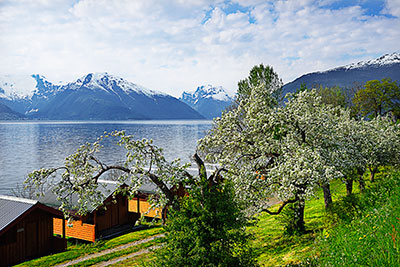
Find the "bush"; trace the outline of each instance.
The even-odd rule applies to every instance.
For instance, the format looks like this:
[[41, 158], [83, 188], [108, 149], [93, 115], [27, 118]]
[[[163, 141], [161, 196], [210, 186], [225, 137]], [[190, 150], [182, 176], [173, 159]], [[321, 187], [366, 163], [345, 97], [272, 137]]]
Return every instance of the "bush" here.
[[250, 236], [245, 230], [247, 223], [240, 206], [234, 199], [234, 193], [232, 185], [227, 182], [225, 184], [210, 186], [208, 181], [206, 180], [199, 183], [195, 189], [189, 191], [189, 195], [181, 199], [179, 205], [179, 209], [170, 212], [166, 227], [166, 244], [163, 248], [156, 252], [157, 254], [155, 265], [162, 266], [256, 266], [255, 256], [256, 256], [248, 243]]

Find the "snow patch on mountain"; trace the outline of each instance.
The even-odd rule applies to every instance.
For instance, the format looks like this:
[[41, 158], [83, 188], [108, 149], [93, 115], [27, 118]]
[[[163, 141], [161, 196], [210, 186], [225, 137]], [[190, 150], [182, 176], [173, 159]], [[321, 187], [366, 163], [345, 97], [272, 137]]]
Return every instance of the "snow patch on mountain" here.
[[332, 70], [343, 68], [347, 70], [354, 69], [363, 68], [371, 66], [381, 66], [395, 64], [399, 64], [400, 62], [400, 54], [398, 53], [393, 53], [391, 54], [386, 54], [378, 58], [366, 61], [361, 61], [356, 63], [352, 63], [341, 67], [335, 68]]
[[221, 101], [230, 101], [233, 99], [226, 92], [222, 86], [218, 86], [216, 87], [209, 84], [208, 85], [204, 85], [200, 86], [194, 91], [189, 92], [185, 92], [183, 93], [181, 98], [190, 101], [195, 104], [199, 99], [203, 98], [207, 98], [216, 100]]
[[90, 73], [78, 79], [74, 82], [66, 85], [60, 88], [64, 89], [68, 88], [69, 89], [76, 90], [84, 86], [84, 87], [95, 90], [97, 89], [106, 91], [116, 93], [114, 90], [114, 86], [117, 86], [122, 89], [125, 93], [129, 93], [134, 92], [144, 94], [147, 96], [161, 95], [166, 96], [167, 94], [160, 92], [148, 89], [142, 86], [135, 84], [115, 75], [108, 74], [106, 71], [102, 73]]
[[0, 75], [0, 97], [5, 98], [11, 100], [28, 98], [32, 97], [35, 91], [36, 87], [36, 80], [32, 76], [28, 75]]
[[188, 105], [194, 109], [207, 119], [212, 119], [220, 116], [223, 110], [230, 106], [233, 100], [233, 97], [229, 96], [222, 86], [215, 87], [209, 84], [197, 87], [196, 91], [187, 92], [183, 92], [180, 100]]

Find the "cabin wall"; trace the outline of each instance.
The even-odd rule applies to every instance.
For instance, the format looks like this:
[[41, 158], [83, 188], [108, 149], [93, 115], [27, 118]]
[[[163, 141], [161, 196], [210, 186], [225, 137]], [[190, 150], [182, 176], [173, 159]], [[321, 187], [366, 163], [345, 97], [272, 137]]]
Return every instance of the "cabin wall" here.
[[[100, 208], [96, 210], [84, 217], [80, 220], [73, 221], [69, 223], [69, 225], [66, 221], [66, 236], [88, 241], [95, 242], [96, 237], [98, 232], [109, 229], [116, 226], [126, 224], [130, 222], [131, 217], [128, 211], [128, 200], [126, 196], [118, 195], [116, 198], [116, 204], [111, 197], [107, 199], [104, 203], [106, 209]], [[54, 233], [58, 235], [62, 235], [62, 220], [54, 218]]]
[[8, 266], [30, 259], [55, 252], [53, 245], [54, 241], [53, 232], [53, 219], [52, 215], [41, 210], [35, 210], [20, 222], [0, 237], [0, 266]]
[[[91, 224], [88, 224], [84, 223], [80, 220], [68, 222], [69, 221], [65, 220], [65, 236], [79, 239], [84, 240], [91, 242], [95, 242], [95, 225]], [[54, 230], [54, 234], [56, 234], [62, 236], [62, 219], [54, 218], [53, 217]]]
[[122, 225], [128, 223], [129, 221], [128, 204], [128, 200], [126, 196], [118, 195], [115, 200], [115, 204], [111, 197], [107, 199], [104, 203], [106, 208], [105, 210], [101, 208], [95, 211], [96, 225], [96, 231], [102, 231], [111, 228], [118, 225]]
[[142, 214], [147, 217], [156, 218], [161, 218], [161, 214], [162, 210], [160, 208], [152, 209], [149, 207], [151, 206], [149, 202], [147, 202], [147, 199], [142, 198], [138, 197], [140, 198], [134, 198], [129, 200], [128, 208], [129, 212], [140, 214]]

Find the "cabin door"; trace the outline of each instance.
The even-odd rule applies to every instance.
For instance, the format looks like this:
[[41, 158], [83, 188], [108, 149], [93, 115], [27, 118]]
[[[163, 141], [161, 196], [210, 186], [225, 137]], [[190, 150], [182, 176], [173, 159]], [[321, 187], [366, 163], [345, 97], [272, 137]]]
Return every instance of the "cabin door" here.
[[39, 246], [38, 245], [38, 226], [37, 222], [27, 222], [26, 225], [25, 233], [26, 243], [26, 256], [27, 258], [31, 258], [37, 255], [38, 253]]

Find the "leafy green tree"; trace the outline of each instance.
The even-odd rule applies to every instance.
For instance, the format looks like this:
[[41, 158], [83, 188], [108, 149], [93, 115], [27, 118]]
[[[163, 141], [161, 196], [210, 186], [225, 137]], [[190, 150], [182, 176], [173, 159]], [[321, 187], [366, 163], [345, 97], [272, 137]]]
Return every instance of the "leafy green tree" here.
[[240, 80], [238, 83], [237, 100], [239, 101], [250, 96], [252, 88], [256, 87], [260, 87], [267, 91], [276, 101], [277, 103], [280, 101], [282, 91], [281, 90], [283, 84], [282, 81], [274, 70], [271, 66], [260, 64], [253, 67], [250, 72], [248, 77], [243, 80]]
[[396, 81], [391, 82], [391, 79], [382, 79], [381, 81], [377, 80], [373, 80], [369, 81], [364, 85], [364, 89], [357, 91], [353, 99], [354, 104], [362, 116], [366, 116], [369, 115], [373, 117], [377, 117], [378, 115], [383, 116], [390, 113], [396, 118], [398, 118], [400, 114], [400, 89]]
[[218, 177], [214, 175], [208, 179], [204, 176], [197, 181], [194, 187], [188, 190], [188, 195], [179, 200], [179, 210], [173, 210], [169, 212], [167, 223], [165, 227], [166, 231], [165, 244], [160, 250], [156, 251], [157, 256], [154, 264], [157, 266], [256, 266], [255, 256], [253, 251], [249, 244], [250, 235], [245, 230], [247, 221], [242, 212], [242, 208], [235, 199], [233, 185], [228, 181], [214, 181]]
[[321, 86], [322, 87], [320, 87], [316, 89], [317, 93], [321, 96], [321, 101], [324, 103], [345, 108], [348, 107], [351, 102], [345, 90], [337, 86], [333, 87], [325, 87], [325, 88]]

